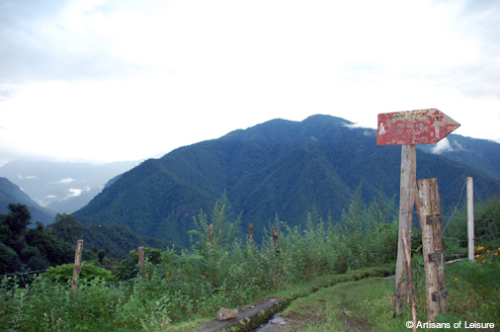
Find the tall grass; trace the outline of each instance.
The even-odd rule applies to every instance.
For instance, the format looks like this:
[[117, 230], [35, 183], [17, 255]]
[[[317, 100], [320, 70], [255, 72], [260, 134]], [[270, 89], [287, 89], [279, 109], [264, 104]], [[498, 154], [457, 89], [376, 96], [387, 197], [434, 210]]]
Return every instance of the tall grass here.
[[[291, 227], [277, 218], [271, 226], [279, 228], [279, 256], [269, 234], [259, 246], [237, 232], [240, 228], [241, 216], [232, 217], [230, 205], [225, 195], [218, 201], [209, 218], [203, 211], [194, 219], [198, 229], [191, 231], [192, 247], [180, 252], [174, 249], [164, 250], [146, 249], [147, 278], [143, 279], [137, 273], [137, 256], [134, 252], [114, 273], [114, 282], [90, 275], [80, 281], [77, 292], [70, 292], [68, 282], [61, 282], [62, 278], [38, 276], [30, 286], [12, 288], [12, 281], [5, 277], [0, 284], [0, 326], [17, 331], [43, 331], [130, 330], [163, 331], [171, 324], [195, 317], [213, 316], [221, 306], [238, 307], [254, 302], [272, 292], [319, 275], [338, 273], [344, 273], [348, 270], [394, 261], [396, 257], [397, 235], [394, 201], [384, 200], [382, 195], [366, 208], [361, 201], [361, 193], [359, 189], [339, 222], [334, 222], [330, 215], [325, 219], [318, 215], [315, 208], [309, 213], [304, 227]], [[214, 224], [215, 235], [212, 243], [208, 242], [209, 223]]]

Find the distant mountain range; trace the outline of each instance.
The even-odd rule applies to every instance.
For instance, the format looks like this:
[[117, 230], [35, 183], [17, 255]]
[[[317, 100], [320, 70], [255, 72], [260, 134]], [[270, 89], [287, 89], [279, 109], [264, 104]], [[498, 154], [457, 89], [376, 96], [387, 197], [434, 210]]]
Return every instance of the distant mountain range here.
[[500, 144], [496, 142], [482, 139], [475, 139], [454, 134], [451, 134], [437, 144], [429, 145], [418, 145], [419, 149], [426, 152], [438, 154], [447, 158], [464, 164], [472, 167], [500, 181]]
[[[95, 225], [125, 225], [142, 236], [151, 236], [183, 245], [189, 245], [187, 231], [194, 228], [193, 217], [202, 209], [210, 213], [214, 203], [225, 190], [235, 213], [242, 212], [244, 223], [254, 223], [256, 239], [262, 236], [263, 227], [278, 214], [279, 218], [293, 225], [304, 224], [308, 210], [314, 205], [324, 217], [330, 211], [337, 221], [358, 185], [362, 183], [363, 199], [368, 203], [382, 188], [387, 196], [399, 198], [401, 146], [376, 146], [375, 130], [356, 127], [347, 120], [325, 115], [314, 115], [301, 122], [277, 119], [243, 130], [236, 130], [218, 139], [206, 141], [177, 149], [158, 159], [150, 159], [115, 178], [87, 205], [73, 214], [80, 223]], [[421, 147], [417, 152], [417, 178], [438, 177], [440, 193], [449, 196], [460, 196], [466, 176], [474, 177], [476, 199], [484, 199], [500, 194], [500, 184], [497, 163], [500, 147], [497, 143], [452, 135], [449, 139], [449, 149], [442, 145]], [[455, 200], [442, 198], [444, 208], [454, 206]], [[429, 153], [440, 150], [441, 154]]]
[[0, 176], [5, 177], [18, 186], [41, 206], [58, 213], [71, 213], [83, 207], [102, 190], [108, 180], [136, 166], [140, 162], [136, 161], [117, 162], [98, 165], [93, 165], [88, 163], [56, 162], [41, 160], [14, 160], [0, 167]]
[[18, 203], [25, 204], [29, 209], [31, 213], [32, 219], [32, 225], [35, 221], [39, 221], [45, 224], [51, 223], [54, 221], [55, 213], [51, 211], [40, 206], [35, 202], [24, 192], [16, 185], [8, 180], [8, 179], [0, 176], [0, 214], [6, 214], [8, 211], [7, 207], [9, 203]]
[[[149, 237], [142, 237], [133, 232], [127, 226], [111, 225], [108, 226], [104, 225], [84, 225], [82, 236], [85, 248], [90, 249], [94, 247], [105, 250], [108, 257], [125, 258], [128, 256], [130, 250], [134, 250], [141, 246], [156, 248], [161, 249], [165, 249], [173, 244]], [[39, 221], [45, 224], [50, 224], [54, 222], [55, 213], [45, 208], [41, 207], [16, 185], [11, 182], [6, 178], [0, 177], [0, 214], [4, 214], [8, 213], [7, 207], [9, 203], [19, 203], [24, 204], [28, 207], [32, 217], [30, 227], [34, 226], [35, 222]]]

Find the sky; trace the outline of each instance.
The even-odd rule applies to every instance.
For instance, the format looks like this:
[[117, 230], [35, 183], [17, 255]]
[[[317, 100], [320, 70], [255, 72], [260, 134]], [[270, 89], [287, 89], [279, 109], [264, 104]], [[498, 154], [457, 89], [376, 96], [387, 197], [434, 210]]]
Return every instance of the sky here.
[[455, 133], [472, 137], [500, 141], [500, 1], [486, 0], [455, 1], [401, 0], [358, 1], [232, 0], [167, 1], [153, 0], [134, 1], [122, 0], [0, 0], [0, 165], [11, 160], [28, 156], [47, 156], [61, 160], [87, 160], [107, 162], [158, 157], [178, 147], [221, 136], [236, 129], [244, 129], [275, 118], [301, 121], [313, 114], [329, 114], [347, 119], [363, 127], [376, 128], [378, 113], [437, 108], [462, 125]]

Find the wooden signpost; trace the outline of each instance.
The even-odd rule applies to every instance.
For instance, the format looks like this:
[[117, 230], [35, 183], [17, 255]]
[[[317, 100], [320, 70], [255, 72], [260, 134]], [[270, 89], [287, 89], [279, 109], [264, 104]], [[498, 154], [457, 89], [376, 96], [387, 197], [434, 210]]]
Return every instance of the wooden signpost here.
[[[398, 249], [396, 271], [396, 278], [394, 312], [395, 317], [403, 307], [403, 302], [407, 302], [410, 284], [403, 280], [403, 273], [406, 269], [407, 275], [411, 275], [411, 266], [405, 257], [404, 242], [411, 248], [412, 213], [417, 191], [416, 184], [416, 144], [433, 144], [438, 142], [460, 126], [460, 125], [437, 109], [425, 109], [412, 111], [378, 114], [377, 145], [402, 145], [401, 179], [400, 188], [399, 227]], [[406, 241], [401, 240], [404, 233]]]

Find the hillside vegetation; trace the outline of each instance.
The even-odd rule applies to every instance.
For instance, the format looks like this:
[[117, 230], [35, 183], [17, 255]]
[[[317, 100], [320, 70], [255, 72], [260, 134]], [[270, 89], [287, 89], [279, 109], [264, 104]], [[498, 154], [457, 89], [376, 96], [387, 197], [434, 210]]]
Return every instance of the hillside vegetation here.
[[[177, 331], [181, 325], [189, 322], [186, 331], [203, 321], [212, 320], [220, 306], [233, 308], [249, 305], [267, 296], [276, 295], [291, 299], [307, 296], [314, 290], [341, 282], [360, 279], [370, 276], [383, 276], [393, 272], [397, 246], [396, 208], [393, 200], [386, 200], [382, 194], [367, 206], [363, 203], [361, 188], [357, 188], [338, 224], [334, 225], [330, 216], [323, 218], [314, 210], [308, 212], [304, 227], [289, 225], [277, 218], [269, 227], [277, 227], [279, 236], [279, 246], [275, 245], [268, 231], [261, 246], [237, 238], [236, 231], [240, 218], [233, 214], [228, 200], [224, 195], [216, 202], [210, 214], [200, 213], [195, 219], [196, 229], [192, 232], [193, 246], [178, 253], [175, 249], [164, 250], [146, 249], [145, 279], [140, 276], [136, 252], [132, 252], [113, 273], [85, 263], [76, 293], [68, 292], [72, 269], [72, 265], [63, 265], [50, 270], [25, 287], [12, 287], [13, 279], [5, 276], [0, 285], [0, 324], [12, 330], [31, 331], [42, 326], [48, 331]], [[473, 318], [472, 309], [483, 322], [498, 317], [498, 252], [498, 234], [491, 234], [483, 246], [477, 248], [478, 262], [469, 262], [458, 270], [453, 270], [446, 282], [450, 285], [450, 310], [447, 316], [438, 318], [449, 322]], [[381, 326], [401, 327], [408, 318], [391, 319], [393, 312], [390, 285], [384, 284], [383, 298], [375, 297], [372, 305], [366, 301], [365, 290], [354, 289], [350, 283], [339, 289], [351, 288], [355, 293], [355, 307], [344, 307], [346, 302], [342, 301], [339, 307], [345, 310], [343, 316], [337, 311], [316, 311], [319, 320], [328, 317], [327, 325], [352, 314], [363, 313], [362, 317], [384, 317]], [[422, 255], [418, 230], [412, 234], [413, 260], [420, 319], [426, 321], [425, 311], [422, 307], [422, 295], [425, 291], [420, 264]], [[492, 203], [477, 209], [476, 219], [487, 218], [491, 223], [478, 225], [478, 234], [489, 234], [490, 226], [497, 231], [500, 224], [500, 210]], [[456, 245], [445, 238], [444, 244], [446, 253]], [[214, 238], [210, 243], [209, 224], [214, 224]], [[372, 267], [362, 271], [356, 272], [356, 268]], [[323, 298], [321, 303], [330, 302], [330, 298]], [[303, 287], [305, 281], [309, 286]]]
[[[149, 236], [173, 242], [185, 247], [190, 245], [189, 231], [195, 228], [193, 218], [199, 214], [201, 209], [207, 212], [226, 189], [228, 199], [233, 203], [235, 213], [241, 213], [243, 229], [247, 223], [254, 223], [256, 241], [261, 242], [264, 227], [277, 216], [291, 226], [304, 225], [308, 212], [314, 205], [321, 216], [331, 214], [334, 223], [338, 222], [353, 193], [361, 182], [363, 187], [362, 200], [367, 203], [380, 194], [381, 187], [389, 198], [396, 194], [396, 205], [399, 195], [401, 148], [397, 146], [376, 146], [375, 130], [352, 127], [350, 121], [326, 115], [314, 115], [301, 122], [277, 119], [243, 130], [236, 130], [218, 139], [202, 142], [177, 149], [159, 159], [150, 159], [122, 175], [106, 188], [86, 206], [73, 214], [80, 223], [96, 225], [125, 225], [141, 236]], [[439, 178], [440, 193], [450, 196], [459, 196], [466, 177], [474, 177], [475, 197], [483, 200], [500, 192], [500, 181], [463, 164], [455, 162], [441, 156], [417, 151], [417, 178]], [[455, 205], [455, 201], [442, 197], [443, 212]]]

